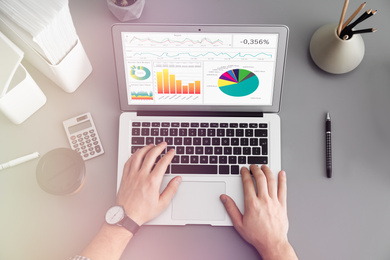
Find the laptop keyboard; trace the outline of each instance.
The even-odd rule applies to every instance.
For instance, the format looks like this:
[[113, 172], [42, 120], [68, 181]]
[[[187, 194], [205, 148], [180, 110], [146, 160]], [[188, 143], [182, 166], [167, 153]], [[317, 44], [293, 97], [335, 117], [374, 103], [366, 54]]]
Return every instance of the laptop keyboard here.
[[141, 122], [132, 122], [131, 132], [131, 152], [132, 154], [144, 146], [152, 143], [156, 145], [164, 141], [167, 142], [167, 148], [157, 160], [159, 160], [164, 153], [172, 148], [176, 149], [176, 153], [165, 174], [210, 174], [239, 175], [241, 166], [246, 166], [252, 164], [268, 164], [268, 123], [221, 123], [199, 122], [158, 122], [154, 121], [148, 122], [143, 121]]

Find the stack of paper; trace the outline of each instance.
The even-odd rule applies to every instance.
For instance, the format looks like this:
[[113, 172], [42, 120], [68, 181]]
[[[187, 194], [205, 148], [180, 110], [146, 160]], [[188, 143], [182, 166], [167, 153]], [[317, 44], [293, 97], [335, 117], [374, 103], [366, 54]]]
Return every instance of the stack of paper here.
[[52, 65], [57, 65], [77, 43], [77, 36], [69, 10], [68, 0], [42, 0], [36, 1], [4, 0], [0, 0], [0, 18], [10, 25], [14, 31], [18, 33], [21, 38]]

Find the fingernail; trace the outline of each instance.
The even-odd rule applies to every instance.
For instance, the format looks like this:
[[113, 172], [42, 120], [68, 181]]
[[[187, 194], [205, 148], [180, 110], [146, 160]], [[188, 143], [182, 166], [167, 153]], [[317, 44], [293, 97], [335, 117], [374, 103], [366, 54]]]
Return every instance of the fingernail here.
[[179, 184], [182, 182], [182, 178], [180, 177], [178, 177], [174, 180]]
[[226, 196], [221, 195], [220, 198], [220, 200], [223, 201], [221, 202], [225, 204], [227, 200]]

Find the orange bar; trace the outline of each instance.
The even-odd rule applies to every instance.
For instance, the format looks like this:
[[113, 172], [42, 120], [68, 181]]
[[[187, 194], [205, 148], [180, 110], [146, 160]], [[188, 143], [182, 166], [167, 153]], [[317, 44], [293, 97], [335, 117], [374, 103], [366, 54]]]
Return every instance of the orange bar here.
[[157, 72], [157, 84], [158, 94], [163, 94], [163, 90], [162, 77], [162, 72]]
[[182, 81], [180, 80], [176, 80], [176, 82], [177, 94], [181, 94], [182, 92]]
[[170, 94], [176, 94], [176, 88], [175, 79], [175, 75], [170, 75]]
[[200, 89], [200, 81], [195, 81], [195, 94], [200, 94], [201, 90]]
[[188, 94], [188, 86], [187, 85], [183, 85], [183, 94]]
[[163, 69], [163, 73], [164, 89], [164, 94], [169, 94], [169, 74], [168, 69]]
[[195, 90], [194, 85], [194, 83], [189, 83], [189, 94], [194, 94]]

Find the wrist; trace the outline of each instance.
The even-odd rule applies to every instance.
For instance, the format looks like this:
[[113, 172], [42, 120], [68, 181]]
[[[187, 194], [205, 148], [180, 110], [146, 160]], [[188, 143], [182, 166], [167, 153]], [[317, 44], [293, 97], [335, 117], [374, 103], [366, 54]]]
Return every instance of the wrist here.
[[271, 246], [255, 246], [255, 247], [261, 256], [263, 260], [273, 260], [280, 259], [293, 260], [298, 259], [293, 248], [290, 243], [286, 240], [279, 243], [276, 243]]

